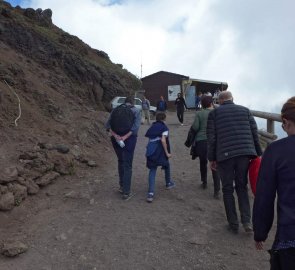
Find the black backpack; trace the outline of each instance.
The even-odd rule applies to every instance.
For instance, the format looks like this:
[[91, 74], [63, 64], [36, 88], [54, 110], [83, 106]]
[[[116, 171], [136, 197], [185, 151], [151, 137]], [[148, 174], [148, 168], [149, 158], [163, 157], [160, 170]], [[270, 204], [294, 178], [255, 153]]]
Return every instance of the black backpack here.
[[134, 123], [134, 118], [135, 118], [130, 106], [129, 106], [125, 104], [121, 104], [120, 106], [116, 107], [113, 111], [111, 115], [110, 124], [111, 128], [116, 134], [120, 135], [124, 135], [130, 131]]

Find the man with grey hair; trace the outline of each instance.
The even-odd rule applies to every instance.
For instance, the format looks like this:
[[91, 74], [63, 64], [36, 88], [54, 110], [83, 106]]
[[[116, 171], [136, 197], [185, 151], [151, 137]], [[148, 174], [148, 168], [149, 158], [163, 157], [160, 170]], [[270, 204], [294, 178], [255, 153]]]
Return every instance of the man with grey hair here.
[[254, 118], [248, 108], [234, 104], [232, 93], [228, 91], [222, 91], [219, 96], [219, 107], [209, 113], [207, 127], [208, 149], [208, 159], [213, 170], [218, 169], [222, 184], [223, 197], [227, 219], [229, 226], [229, 230], [234, 233], [238, 233], [239, 225], [234, 195], [234, 190], [236, 190], [241, 217], [241, 221], [246, 232], [252, 232], [250, 204], [249, 201], [247, 183], [248, 183], [247, 174], [250, 159], [263, 155], [260, 145], [257, 130], [257, 126]]
[[113, 147], [118, 159], [119, 185], [119, 191], [122, 195], [122, 200], [128, 200], [132, 197], [131, 190], [132, 166], [135, 148], [137, 140], [137, 136], [140, 125], [141, 119], [141, 115], [139, 110], [134, 105], [134, 96], [130, 96], [125, 99], [125, 103], [115, 108], [111, 113], [105, 125], [110, 134]]

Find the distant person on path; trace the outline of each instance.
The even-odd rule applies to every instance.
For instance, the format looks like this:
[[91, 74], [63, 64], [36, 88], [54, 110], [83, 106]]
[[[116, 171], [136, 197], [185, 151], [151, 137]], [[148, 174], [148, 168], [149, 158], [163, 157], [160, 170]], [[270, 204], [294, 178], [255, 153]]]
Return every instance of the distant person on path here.
[[152, 202], [154, 198], [155, 184], [155, 179], [156, 175], [157, 167], [160, 166], [165, 170], [165, 175], [166, 189], [170, 189], [175, 187], [175, 183], [171, 179], [169, 158], [171, 158], [170, 146], [169, 139], [169, 130], [164, 122], [166, 118], [166, 114], [163, 112], [158, 112], [156, 115], [156, 121], [152, 125], [147, 131], [145, 135], [149, 140], [147, 147], [146, 155], [147, 161], [147, 166], [149, 169], [149, 185], [148, 189], [147, 202]]
[[263, 243], [267, 238], [273, 223], [274, 217], [274, 205], [277, 196], [277, 227], [275, 239], [272, 248], [270, 252], [271, 256], [270, 265], [271, 263], [271, 270], [295, 270], [295, 96], [287, 101], [283, 106], [281, 112], [282, 126], [288, 137], [276, 141], [269, 145], [263, 155], [257, 185], [256, 196], [254, 201], [253, 214], [254, 237], [256, 248], [259, 250], [263, 249]]
[[234, 233], [238, 233], [239, 226], [239, 222], [236, 209], [235, 199], [233, 195], [235, 189], [237, 194], [239, 207], [241, 216], [241, 221], [246, 232], [252, 232], [251, 219], [251, 214], [248, 194], [247, 179], [249, 160], [258, 156], [261, 156], [262, 152], [259, 141], [256, 123], [248, 108], [234, 104], [232, 94], [228, 91], [220, 92], [219, 99], [220, 106], [209, 113], [207, 127], [208, 149], [208, 158], [210, 162], [210, 166], [214, 170], [218, 169], [221, 178], [224, 204], [227, 218], [229, 225], [229, 230]]
[[218, 104], [219, 97], [220, 93], [221, 92], [219, 88], [214, 92], [213, 98], [213, 102], [214, 104]]
[[195, 104], [196, 110], [200, 110], [201, 108], [201, 103], [202, 93], [200, 92], [199, 91], [195, 97]]
[[[208, 162], [207, 151], [207, 136], [206, 132], [207, 128], [207, 120], [209, 114], [213, 108], [213, 100], [211, 96], [203, 96], [201, 100], [202, 108], [201, 110], [196, 112], [195, 118], [192, 127], [196, 133], [193, 146], [195, 153], [199, 158], [200, 164], [200, 170], [201, 176], [202, 186], [205, 190], [207, 187], [207, 166]], [[214, 185], [214, 198], [219, 199], [220, 194], [220, 180], [218, 172], [216, 170], [212, 170], [212, 174]]]
[[167, 108], [167, 104], [166, 101], [165, 101], [163, 96], [160, 96], [160, 99], [157, 104], [157, 111], [162, 112], [166, 112]]
[[150, 103], [148, 99], [147, 100], [145, 96], [143, 96], [142, 103], [142, 107], [144, 120], [147, 119], [147, 122], [149, 126], [150, 124]]
[[183, 126], [184, 116], [184, 110], [187, 109], [187, 106], [185, 102], [185, 99], [184, 99], [182, 94], [180, 93], [179, 92], [175, 101], [175, 103], [177, 111], [177, 116], [179, 121], [182, 126]]
[[134, 152], [137, 140], [137, 134], [140, 126], [141, 120], [141, 115], [139, 110], [133, 105], [134, 99], [133, 97], [126, 97], [125, 103], [114, 109], [111, 113], [106, 125], [107, 130], [110, 132], [112, 144], [118, 159], [119, 185], [119, 191], [122, 195], [122, 200], [128, 200], [131, 196], [130, 188], [131, 190], [132, 167]]

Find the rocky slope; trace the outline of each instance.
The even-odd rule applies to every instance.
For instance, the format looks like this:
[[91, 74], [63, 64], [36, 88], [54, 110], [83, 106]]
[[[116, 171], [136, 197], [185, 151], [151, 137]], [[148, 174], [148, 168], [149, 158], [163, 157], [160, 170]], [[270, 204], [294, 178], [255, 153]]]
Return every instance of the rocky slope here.
[[120, 65], [112, 63], [108, 56], [105, 52], [93, 49], [76, 37], [65, 32], [53, 24], [51, 18], [52, 14], [51, 10], [13, 8], [4, 1], [0, 1], [0, 209], [8, 210], [19, 204], [28, 194], [35, 194], [39, 188], [51, 182], [62, 175], [74, 173], [83, 163], [93, 166], [99, 165], [100, 159], [104, 152], [108, 150], [108, 141], [103, 125], [107, 116], [107, 111], [110, 100], [116, 95], [127, 95], [139, 89], [141, 84], [139, 80]]

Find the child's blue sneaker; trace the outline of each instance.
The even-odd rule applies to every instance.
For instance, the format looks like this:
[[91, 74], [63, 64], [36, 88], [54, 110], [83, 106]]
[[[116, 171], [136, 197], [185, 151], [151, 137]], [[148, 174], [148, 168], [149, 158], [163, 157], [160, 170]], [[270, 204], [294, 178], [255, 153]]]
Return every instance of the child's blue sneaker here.
[[170, 181], [167, 185], [166, 183], [166, 189], [171, 189], [175, 187], [176, 186], [174, 182]]
[[153, 193], [148, 193], [146, 201], [150, 203], [153, 201], [154, 195]]

